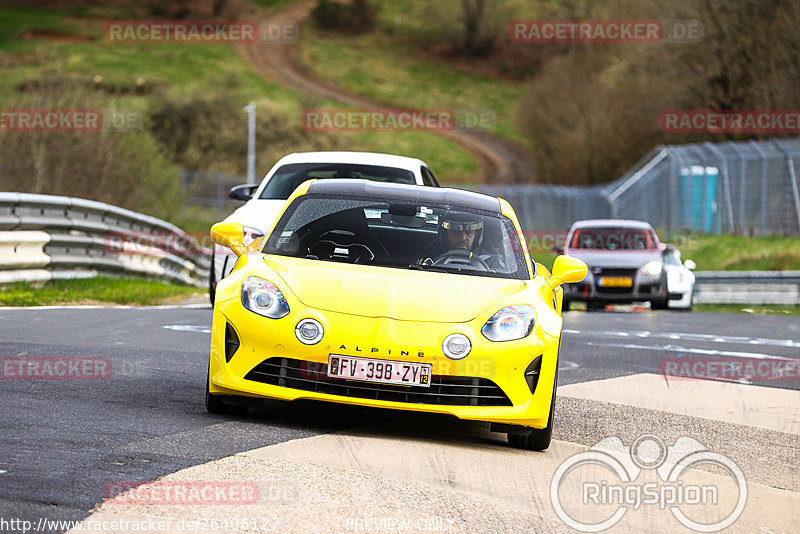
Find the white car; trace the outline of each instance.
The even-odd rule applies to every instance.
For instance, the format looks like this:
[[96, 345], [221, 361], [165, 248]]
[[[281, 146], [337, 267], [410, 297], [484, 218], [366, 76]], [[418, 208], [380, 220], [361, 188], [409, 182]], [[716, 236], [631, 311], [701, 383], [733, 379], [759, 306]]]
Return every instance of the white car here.
[[664, 258], [664, 263], [667, 279], [667, 287], [670, 297], [667, 307], [675, 309], [691, 310], [693, 305], [693, 292], [695, 281], [695, 274], [691, 271], [696, 268], [696, 263], [689, 258], [682, 263], [680, 251], [667, 244], [663, 254]]
[[[385, 154], [362, 152], [327, 151], [321, 152], [294, 153], [281, 158], [270, 170], [260, 184], [239, 185], [231, 189], [229, 197], [246, 203], [235, 210], [224, 222], [240, 222], [245, 228], [248, 242], [265, 234], [274, 222], [289, 195], [304, 181], [311, 179], [355, 178], [386, 182], [438, 187], [438, 182], [426, 163], [416, 158]], [[215, 245], [209, 275], [209, 295], [213, 306], [217, 282], [230, 273], [236, 258], [229, 249]]]

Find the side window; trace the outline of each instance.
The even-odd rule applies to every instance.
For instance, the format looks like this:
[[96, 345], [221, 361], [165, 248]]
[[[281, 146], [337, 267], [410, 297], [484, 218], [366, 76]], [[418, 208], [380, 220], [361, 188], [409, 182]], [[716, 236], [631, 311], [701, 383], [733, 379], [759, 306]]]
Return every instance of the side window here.
[[423, 166], [421, 168], [421, 172], [424, 185], [434, 187], [440, 187], [436, 179], [433, 174], [428, 168]]

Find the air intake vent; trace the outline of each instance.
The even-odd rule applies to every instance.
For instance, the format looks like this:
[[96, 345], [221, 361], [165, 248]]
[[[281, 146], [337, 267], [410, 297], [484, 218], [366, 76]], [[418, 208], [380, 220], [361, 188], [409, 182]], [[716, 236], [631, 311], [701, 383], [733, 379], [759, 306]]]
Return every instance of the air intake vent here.
[[234, 354], [239, 347], [240, 341], [235, 331], [232, 326], [228, 323], [226, 323], [225, 336], [225, 354], [226, 362], [230, 362]]
[[359, 398], [420, 404], [463, 406], [513, 406], [501, 388], [491, 381], [483, 378], [457, 377], [442, 375], [431, 375], [431, 387], [405, 386], [348, 380], [327, 377], [327, 364], [287, 358], [276, 358], [265, 360], [249, 372], [244, 378], [248, 380], [306, 391]]

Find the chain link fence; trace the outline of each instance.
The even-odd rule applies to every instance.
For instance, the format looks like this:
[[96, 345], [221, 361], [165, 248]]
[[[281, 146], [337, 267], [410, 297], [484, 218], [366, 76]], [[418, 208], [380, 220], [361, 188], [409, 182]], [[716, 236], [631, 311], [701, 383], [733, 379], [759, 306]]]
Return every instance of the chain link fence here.
[[507, 199], [515, 209], [525, 230], [564, 229], [577, 220], [595, 218], [616, 218], [645, 220], [656, 228], [669, 234], [674, 232], [721, 233], [755, 235], [800, 235], [800, 199], [798, 175], [800, 168], [800, 138], [773, 140], [659, 146], [644, 157], [625, 175], [611, 184], [593, 187], [571, 187], [536, 185], [518, 186], [481, 186], [478, 190]]
[[220, 221], [243, 203], [229, 198], [228, 193], [231, 188], [237, 185], [245, 184], [247, 181], [246, 177], [226, 175], [219, 173], [210, 173], [188, 170], [179, 170], [181, 185], [187, 197], [187, 205], [196, 206], [215, 211]]

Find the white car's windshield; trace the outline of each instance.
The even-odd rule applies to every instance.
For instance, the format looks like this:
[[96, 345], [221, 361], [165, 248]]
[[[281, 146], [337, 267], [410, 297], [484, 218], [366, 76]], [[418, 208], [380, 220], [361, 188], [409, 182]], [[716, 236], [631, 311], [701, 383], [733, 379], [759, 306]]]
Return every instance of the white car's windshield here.
[[304, 182], [311, 179], [338, 179], [347, 178], [364, 179], [372, 181], [408, 184], [415, 184], [415, 178], [413, 172], [402, 168], [371, 165], [340, 163], [299, 163], [283, 165], [275, 172], [259, 196], [260, 199], [277, 199], [286, 200], [297, 187]]
[[294, 201], [281, 218], [263, 249], [265, 253], [324, 261], [334, 261], [388, 267], [446, 272], [469, 275], [529, 279], [524, 253], [515, 228], [510, 219], [498, 213], [436, 204], [421, 205], [406, 201], [345, 197], [333, 198], [329, 195], [305, 195]]
[[573, 249], [608, 250], [649, 250], [656, 249], [658, 242], [653, 233], [645, 229], [631, 228], [611, 228], [606, 227], [602, 228], [581, 228], [575, 230], [569, 241], [569, 247]]

